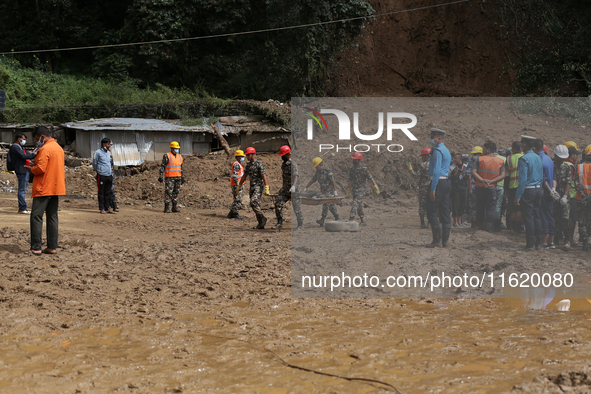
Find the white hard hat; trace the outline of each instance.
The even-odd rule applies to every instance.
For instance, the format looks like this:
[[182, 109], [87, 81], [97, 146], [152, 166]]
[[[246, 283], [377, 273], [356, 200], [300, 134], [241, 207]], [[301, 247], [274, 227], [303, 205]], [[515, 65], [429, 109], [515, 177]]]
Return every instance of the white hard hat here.
[[564, 145], [557, 145], [555, 149], [554, 148], [554, 152], [559, 158], [566, 159], [570, 156], [569, 155], [568, 148]]

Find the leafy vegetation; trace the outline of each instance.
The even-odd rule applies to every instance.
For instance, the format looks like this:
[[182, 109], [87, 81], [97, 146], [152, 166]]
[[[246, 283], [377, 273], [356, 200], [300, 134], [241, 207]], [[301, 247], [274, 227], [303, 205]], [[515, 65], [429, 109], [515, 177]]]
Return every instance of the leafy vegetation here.
[[[116, 82], [112, 98], [117, 99], [137, 87], [164, 95], [165, 86], [188, 91], [207, 91], [219, 97], [234, 97], [264, 100], [271, 98], [287, 101], [292, 96], [322, 94], [326, 74], [335, 56], [363, 30], [364, 19], [325, 25], [205, 39], [86, 50], [42, 53], [37, 56], [26, 54], [13, 56], [24, 66], [59, 73], [101, 78], [98, 83]], [[165, 40], [262, 30], [351, 18], [371, 16], [375, 10], [364, 0], [342, 0], [337, 2], [325, 0], [112, 0], [93, 2], [78, 0], [3, 0], [0, 4], [0, 51], [13, 51], [60, 48]]]

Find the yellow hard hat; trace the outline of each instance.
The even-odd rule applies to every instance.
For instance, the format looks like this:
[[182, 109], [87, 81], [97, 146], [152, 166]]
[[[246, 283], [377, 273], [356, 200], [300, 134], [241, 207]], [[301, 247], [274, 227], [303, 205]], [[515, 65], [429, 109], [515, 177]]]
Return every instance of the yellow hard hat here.
[[237, 150], [234, 152], [234, 156], [236, 157], [241, 156], [241, 157], [245, 157], [245, 155], [243, 151], [241, 150]]
[[483, 152], [483, 151], [482, 147], [478, 146], [476, 146], [472, 149], [471, 154], [482, 154]]
[[589, 145], [585, 148], [585, 154], [588, 155], [590, 154], [591, 150], [591, 144]]
[[176, 141], [172, 141], [170, 144], [170, 148], [180, 149], [180, 146], [178, 142]]
[[567, 146], [567, 148], [573, 147], [578, 150], [577, 144], [573, 141], [568, 141], [563, 144], [566, 146]]
[[317, 157], [313, 159], [312, 164], [313, 162], [313, 167], [315, 168], [323, 161], [322, 158], [318, 157]]

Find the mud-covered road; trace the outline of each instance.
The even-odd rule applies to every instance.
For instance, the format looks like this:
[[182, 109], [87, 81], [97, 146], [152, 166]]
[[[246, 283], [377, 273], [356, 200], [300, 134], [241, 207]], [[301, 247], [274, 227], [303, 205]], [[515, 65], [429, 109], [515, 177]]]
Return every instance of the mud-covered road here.
[[[555, 312], [556, 298], [542, 311], [522, 306], [527, 300], [397, 299], [307, 299], [290, 298], [290, 231], [253, 231], [254, 213], [245, 211], [246, 221], [226, 220], [227, 208], [208, 209], [186, 208], [179, 214], [161, 214], [161, 206], [122, 205], [119, 215], [99, 215], [92, 199], [62, 198], [60, 216], [60, 248], [57, 256], [25, 257], [21, 253], [28, 249], [28, 216], [15, 214], [15, 194], [1, 193], [0, 206], [0, 391], [9, 393], [194, 392], [282, 393], [367, 392], [473, 392], [585, 392], [591, 384], [589, 357], [591, 353], [591, 303], [584, 299], [572, 300], [571, 312]], [[410, 201], [399, 219], [411, 225], [390, 229], [418, 244], [429, 239], [429, 230], [420, 230]], [[511, 249], [521, 243], [506, 233], [491, 235]], [[455, 232], [455, 246], [478, 235]], [[460, 260], [466, 249], [454, 246], [446, 252]], [[308, 231], [317, 231], [312, 217], [307, 220]], [[369, 218], [378, 211], [374, 204], [367, 209]], [[562, 257], [564, 251], [546, 251]]]

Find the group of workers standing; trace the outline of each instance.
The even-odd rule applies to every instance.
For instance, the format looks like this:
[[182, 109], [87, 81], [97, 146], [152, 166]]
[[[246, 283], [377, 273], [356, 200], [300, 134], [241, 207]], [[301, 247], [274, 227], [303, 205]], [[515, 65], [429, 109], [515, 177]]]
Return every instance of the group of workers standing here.
[[[575, 246], [573, 237], [577, 221], [579, 226], [579, 239], [585, 251], [590, 249], [591, 221], [591, 144], [585, 148], [582, 163], [576, 163], [580, 154], [576, 144], [572, 141], [556, 146], [553, 160], [548, 149], [541, 139], [523, 135], [521, 141], [513, 142], [511, 149], [498, 151], [495, 142], [487, 142], [472, 149], [472, 159], [459, 153], [451, 154], [444, 143], [445, 131], [431, 128], [431, 148], [424, 148], [421, 152], [422, 164], [415, 172], [409, 163], [409, 170], [419, 178], [419, 213], [422, 229], [427, 227], [424, 218], [426, 213], [434, 239], [428, 247], [447, 246], [452, 225], [456, 227], [465, 226], [468, 216], [472, 228], [493, 232], [506, 228], [526, 235], [526, 250], [555, 249], [561, 240], [565, 249]], [[506, 224], [502, 223], [502, 213], [506, 208]]]

